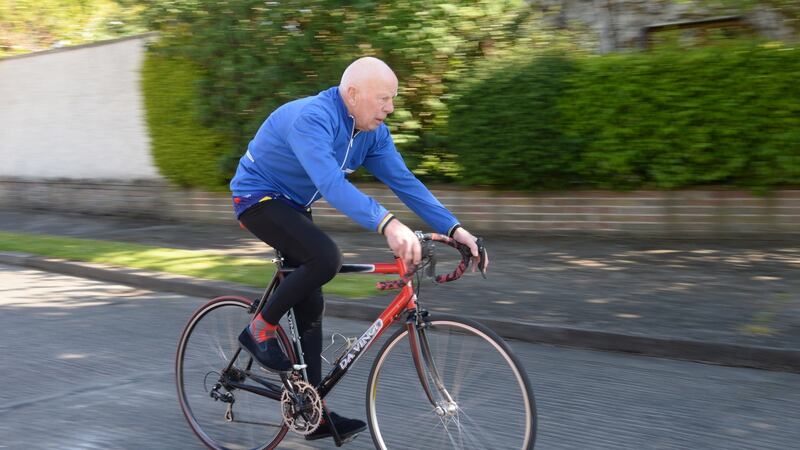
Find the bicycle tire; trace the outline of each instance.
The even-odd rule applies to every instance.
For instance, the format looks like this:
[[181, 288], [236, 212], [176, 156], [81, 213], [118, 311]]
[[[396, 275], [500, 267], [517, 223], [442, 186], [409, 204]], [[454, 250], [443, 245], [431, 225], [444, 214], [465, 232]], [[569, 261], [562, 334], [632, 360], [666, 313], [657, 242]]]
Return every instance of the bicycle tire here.
[[[198, 308], [191, 316], [181, 335], [176, 355], [175, 369], [178, 397], [181, 409], [195, 435], [208, 447], [214, 449], [240, 448], [273, 449], [281, 442], [288, 430], [282, 419], [279, 401], [236, 388], [231, 391], [220, 389], [223, 394], [230, 392], [234, 399], [232, 420], [226, 420], [228, 403], [211, 398], [210, 389], [221, 377], [221, 373], [239, 348], [238, 335], [250, 321], [251, 300], [236, 296], [222, 296], [214, 299]], [[234, 367], [241, 369], [250, 368], [264, 378], [280, 383], [278, 377], [259, 368], [246, 351], [239, 351]], [[296, 359], [288, 344], [288, 337], [279, 325], [277, 333], [291, 361]]]
[[[527, 374], [507, 343], [488, 327], [471, 320], [452, 316], [436, 315], [424, 329], [434, 363], [446, 390], [454, 401], [450, 414], [439, 410], [439, 415], [423, 390], [412, 356], [408, 332], [405, 326], [388, 338], [375, 358], [368, 378], [366, 401], [368, 423], [376, 449], [424, 448], [429, 449], [475, 449], [479, 448], [529, 450], [535, 446], [537, 420], [534, 396]], [[423, 362], [425, 377], [428, 381], [435, 401], [446, 410], [448, 403], [434, 384], [430, 365]]]

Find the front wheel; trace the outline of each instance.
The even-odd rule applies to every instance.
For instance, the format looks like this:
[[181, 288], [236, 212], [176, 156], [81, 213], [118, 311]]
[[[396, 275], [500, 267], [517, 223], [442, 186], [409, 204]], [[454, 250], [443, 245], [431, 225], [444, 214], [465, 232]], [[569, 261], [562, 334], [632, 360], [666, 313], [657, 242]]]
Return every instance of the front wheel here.
[[415, 366], [414, 353], [407, 329], [403, 328], [390, 337], [377, 355], [369, 376], [367, 388], [367, 410], [369, 426], [377, 449], [423, 448], [428, 449], [533, 449], [536, 435], [536, 411], [533, 393], [526, 372], [506, 343], [495, 333], [483, 325], [467, 319], [439, 315], [418, 332], [422, 372], [431, 395], [426, 394]]
[[[215, 449], [273, 449], [282, 440], [288, 429], [283, 420], [279, 401], [234, 387], [230, 383], [241, 383], [262, 386], [266, 383], [281, 387], [281, 382], [277, 376], [263, 370], [255, 363], [247, 352], [240, 350], [238, 336], [251, 319], [249, 311], [251, 301], [242, 297], [225, 296], [214, 299], [199, 308], [191, 317], [180, 338], [176, 358], [176, 382], [181, 409], [195, 434], [209, 447]], [[280, 326], [276, 332], [287, 349], [288, 339]], [[294, 354], [289, 351], [289, 357], [294, 361]]]

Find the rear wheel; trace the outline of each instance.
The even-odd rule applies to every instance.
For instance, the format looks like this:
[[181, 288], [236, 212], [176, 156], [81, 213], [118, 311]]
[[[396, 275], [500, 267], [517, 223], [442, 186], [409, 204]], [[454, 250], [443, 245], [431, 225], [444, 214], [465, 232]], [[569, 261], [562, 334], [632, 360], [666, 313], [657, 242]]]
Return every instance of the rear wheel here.
[[[281, 384], [280, 377], [260, 368], [247, 352], [240, 350], [238, 336], [251, 319], [249, 311], [251, 301], [242, 297], [224, 296], [212, 300], [198, 309], [190, 319], [180, 338], [176, 359], [176, 381], [181, 409], [195, 434], [208, 446], [215, 449], [273, 449], [282, 440], [288, 429], [283, 422], [280, 401], [230, 386], [230, 382], [239, 382], [259, 386], [264, 386], [254, 380], [275, 384], [280, 390]], [[285, 332], [279, 327], [277, 332], [286, 349], [288, 342]], [[290, 358], [294, 363], [293, 352], [287, 351]]]
[[506, 343], [488, 328], [469, 319], [437, 316], [418, 335], [422, 349], [427, 345], [428, 362], [422, 362], [425, 381], [429, 386], [433, 404], [423, 388], [415, 366], [408, 331], [404, 328], [389, 338], [375, 359], [368, 381], [367, 392], [368, 421], [376, 449], [424, 448], [429, 449], [476, 449], [480, 448], [525, 450], [533, 448], [536, 434], [536, 413], [533, 393], [526, 373]]

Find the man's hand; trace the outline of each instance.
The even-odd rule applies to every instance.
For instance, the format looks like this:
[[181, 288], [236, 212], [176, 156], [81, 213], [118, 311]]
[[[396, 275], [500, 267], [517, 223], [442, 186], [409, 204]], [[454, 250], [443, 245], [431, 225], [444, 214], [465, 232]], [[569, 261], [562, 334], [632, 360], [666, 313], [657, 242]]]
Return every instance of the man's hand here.
[[[468, 246], [472, 254], [473, 263], [472, 267], [472, 271], [475, 272], [478, 266], [480, 259], [477, 243], [477, 238], [462, 227], [456, 229], [453, 235], [453, 239], [460, 243]], [[485, 255], [484, 272], [488, 270], [489, 260], [488, 253], [484, 249]]]
[[414, 266], [421, 262], [421, 246], [419, 240], [412, 230], [395, 218], [389, 222], [384, 230], [384, 234], [387, 240], [388, 245], [395, 255], [403, 260], [408, 271], [412, 270]]

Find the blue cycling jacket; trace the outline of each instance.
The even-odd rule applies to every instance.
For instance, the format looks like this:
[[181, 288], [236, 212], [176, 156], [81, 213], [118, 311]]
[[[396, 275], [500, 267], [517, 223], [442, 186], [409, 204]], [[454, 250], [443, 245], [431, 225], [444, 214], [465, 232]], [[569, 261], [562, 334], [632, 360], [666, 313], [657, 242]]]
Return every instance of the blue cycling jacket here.
[[[408, 169], [395, 147], [387, 126], [382, 123], [377, 129], [367, 132], [355, 130], [355, 120], [349, 114], [336, 86], [314, 96], [292, 101], [276, 109], [262, 125], [241, 158], [235, 175], [230, 184], [235, 201], [258, 198], [262, 195], [278, 195], [304, 208], [321, 198], [367, 229], [381, 231], [391, 215], [382, 205], [360, 191], [344, 177], [362, 165], [388, 187], [412, 210], [437, 232], [447, 234], [458, 224], [457, 220]], [[236, 209], [239, 214], [244, 210]]]

